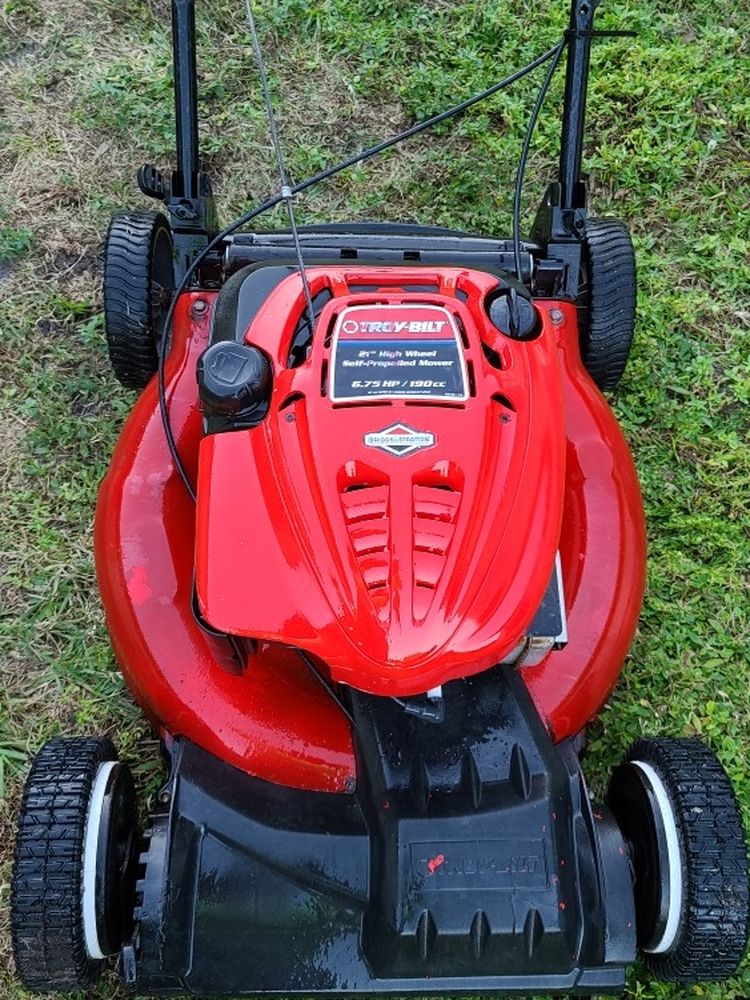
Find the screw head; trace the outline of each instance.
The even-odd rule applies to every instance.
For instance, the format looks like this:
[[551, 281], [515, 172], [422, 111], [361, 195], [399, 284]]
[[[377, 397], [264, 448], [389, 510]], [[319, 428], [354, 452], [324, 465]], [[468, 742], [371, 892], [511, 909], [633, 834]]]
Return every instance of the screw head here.
[[555, 309], [550, 310], [549, 315], [551, 321], [553, 325], [557, 326], [561, 325], [564, 321], [564, 315], [563, 311], [557, 308], [553, 308]]

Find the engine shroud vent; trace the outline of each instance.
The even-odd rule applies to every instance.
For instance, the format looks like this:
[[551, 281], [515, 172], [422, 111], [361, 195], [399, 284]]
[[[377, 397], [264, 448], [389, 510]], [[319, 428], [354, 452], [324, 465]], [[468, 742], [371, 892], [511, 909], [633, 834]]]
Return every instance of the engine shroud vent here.
[[341, 498], [350, 540], [356, 557], [358, 568], [375, 607], [381, 617], [386, 613], [391, 560], [390, 546], [389, 489], [387, 485], [366, 486], [347, 487]]
[[[446, 565], [446, 557], [453, 537], [461, 493], [448, 486], [419, 485], [415, 483], [412, 488], [412, 616], [414, 621], [422, 621], [428, 613]], [[392, 537], [389, 504], [389, 485], [348, 485], [340, 496], [350, 540], [360, 574], [379, 617], [385, 621], [388, 615], [389, 589], [396, 584], [391, 578], [392, 557], [391, 548]]]
[[415, 485], [412, 492], [413, 508], [414, 569], [413, 592], [413, 616], [416, 621], [422, 621], [427, 616], [445, 567], [448, 550], [454, 535], [455, 523], [462, 495], [451, 487]]

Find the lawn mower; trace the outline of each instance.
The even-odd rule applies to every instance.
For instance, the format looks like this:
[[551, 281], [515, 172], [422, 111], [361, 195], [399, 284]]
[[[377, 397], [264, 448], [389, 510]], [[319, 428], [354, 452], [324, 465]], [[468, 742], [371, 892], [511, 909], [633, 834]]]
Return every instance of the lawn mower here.
[[[133, 778], [108, 737], [54, 738], [34, 759], [21, 805], [11, 892], [12, 943], [19, 977], [36, 991], [85, 990], [115, 955], [122, 980], [141, 995], [607, 994], [621, 992], [639, 948], [653, 976], [682, 983], [733, 976], [745, 952], [748, 921], [747, 851], [739, 810], [728, 776], [708, 746], [689, 738], [641, 738], [628, 750], [600, 804], [590, 797], [581, 767], [587, 727], [611, 693], [636, 630], [646, 579], [644, 514], [634, 464], [606, 397], [624, 372], [635, 324], [636, 277], [632, 243], [622, 222], [590, 217], [581, 167], [590, 48], [597, 2], [573, 1], [566, 35], [555, 47], [487, 91], [303, 182], [292, 184], [286, 172], [251, 2], [247, 16], [279, 172], [279, 192], [219, 231], [210, 183], [199, 158], [194, 0], [172, 0], [177, 170], [140, 169], [139, 186], [167, 210], [116, 214], [107, 235], [104, 274], [105, 333], [119, 382], [142, 392], [121, 434], [99, 496], [95, 526], [96, 570], [113, 648], [128, 685], [161, 737], [169, 773], [141, 830]], [[529, 122], [516, 179], [512, 238], [497, 238], [413, 224], [361, 223], [297, 226], [293, 199], [316, 183], [456, 114], [544, 64], [547, 72]], [[528, 239], [519, 236], [521, 188], [533, 129], [555, 69], [565, 57], [566, 79], [558, 178], [549, 185]], [[286, 208], [290, 226], [278, 232], [246, 227], [276, 204]]]

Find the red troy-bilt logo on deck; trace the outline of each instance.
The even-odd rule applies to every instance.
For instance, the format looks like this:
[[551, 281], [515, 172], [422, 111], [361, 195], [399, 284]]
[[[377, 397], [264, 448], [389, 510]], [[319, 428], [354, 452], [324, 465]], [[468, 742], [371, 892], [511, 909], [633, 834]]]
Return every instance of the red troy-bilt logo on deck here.
[[353, 306], [344, 310], [339, 317], [334, 332], [329, 392], [333, 401], [364, 401], [376, 398], [403, 398], [426, 397], [431, 399], [461, 401], [468, 399], [466, 366], [459, 333], [452, 313], [440, 306], [412, 304]]
[[521, 840], [470, 841], [452, 840], [439, 845], [415, 842], [410, 847], [412, 871], [422, 886], [435, 891], [450, 890], [470, 891], [475, 890], [528, 888], [543, 888], [549, 884], [543, 841]]

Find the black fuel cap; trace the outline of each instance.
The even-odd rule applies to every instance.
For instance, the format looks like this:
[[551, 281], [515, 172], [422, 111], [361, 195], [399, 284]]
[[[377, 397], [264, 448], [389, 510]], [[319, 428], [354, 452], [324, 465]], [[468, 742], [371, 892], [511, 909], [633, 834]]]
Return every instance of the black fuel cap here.
[[532, 339], [539, 330], [539, 318], [535, 307], [531, 300], [521, 293], [515, 287], [509, 286], [494, 297], [489, 306], [489, 314], [491, 322], [501, 332], [512, 339], [525, 340]]
[[208, 348], [199, 359], [197, 367], [197, 378], [200, 397], [206, 412], [212, 415], [230, 417], [251, 412], [268, 404], [272, 386], [272, 374], [270, 362], [264, 353], [256, 347], [230, 341], [221, 341]]

